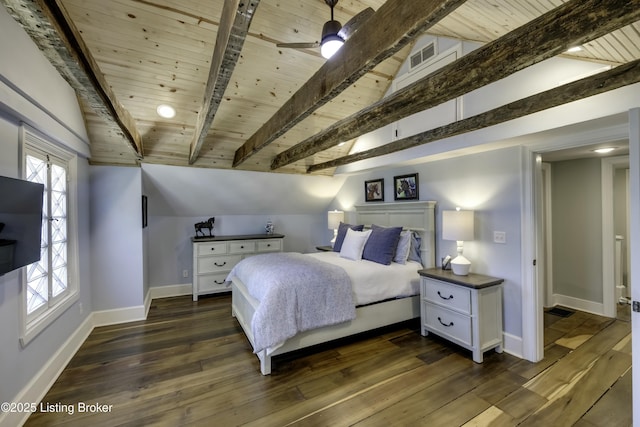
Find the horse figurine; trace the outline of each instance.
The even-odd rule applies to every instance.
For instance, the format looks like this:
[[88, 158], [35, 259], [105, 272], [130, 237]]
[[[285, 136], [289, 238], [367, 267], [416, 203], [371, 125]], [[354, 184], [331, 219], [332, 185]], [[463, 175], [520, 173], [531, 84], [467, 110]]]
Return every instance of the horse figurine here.
[[212, 231], [214, 227], [215, 218], [211, 216], [208, 220], [194, 224], [196, 237], [197, 237], [199, 232], [200, 234], [201, 232], [202, 236], [205, 236], [203, 229], [208, 229], [209, 231], [209, 236], [213, 238]]

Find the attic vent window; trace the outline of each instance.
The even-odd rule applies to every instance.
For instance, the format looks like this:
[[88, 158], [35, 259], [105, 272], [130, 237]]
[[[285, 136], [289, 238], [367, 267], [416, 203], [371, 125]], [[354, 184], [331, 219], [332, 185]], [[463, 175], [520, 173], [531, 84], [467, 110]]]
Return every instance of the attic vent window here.
[[424, 47], [410, 57], [410, 69], [413, 70], [421, 64], [427, 61], [432, 58], [436, 55], [436, 48], [435, 41], [432, 41]]

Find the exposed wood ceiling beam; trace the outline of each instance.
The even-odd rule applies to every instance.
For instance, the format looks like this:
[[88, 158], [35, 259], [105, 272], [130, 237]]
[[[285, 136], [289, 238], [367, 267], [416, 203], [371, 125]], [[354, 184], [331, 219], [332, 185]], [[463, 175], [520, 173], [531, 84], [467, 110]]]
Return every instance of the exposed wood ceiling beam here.
[[413, 40], [462, 4], [466, 0], [387, 0], [370, 19], [364, 22], [358, 31], [346, 41], [345, 45], [312, 76], [270, 119], [235, 152], [233, 166], [237, 167], [251, 156], [278, 138], [319, 108], [338, 95], [374, 67], [397, 52]]
[[189, 164], [193, 164], [196, 161], [212, 123], [239, 57], [252, 19], [260, 0], [243, 1], [239, 0], [225, 0], [216, 38], [216, 42], [211, 62], [211, 66], [205, 90], [203, 101], [198, 114], [194, 136], [190, 146]]
[[539, 93], [474, 116], [377, 147], [311, 166], [306, 171], [310, 173], [392, 153], [484, 128], [502, 123], [551, 108], [640, 82], [640, 59], [607, 71]]
[[7, 10], [29, 35], [50, 62], [70, 85], [115, 132], [124, 138], [139, 160], [143, 157], [142, 141], [132, 116], [118, 101], [84, 42], [79, 32], [69, 17], [65, 8], [58, 1], [46, 0], [22, 1], [18, 0], [1, 0]]
[[634, 22], [640, 18], [640, 0], [612, 0], [604, 2], [597, 0], [572, 0], [484, 46], [376, 103], [345, 119], [277, 155], [272, 162], [271, 168], [276, 169], [374, 130], [415, 113], [435, 106], [510, 75], [529, 66], [566, 51], [570, 46], [583, 44]]

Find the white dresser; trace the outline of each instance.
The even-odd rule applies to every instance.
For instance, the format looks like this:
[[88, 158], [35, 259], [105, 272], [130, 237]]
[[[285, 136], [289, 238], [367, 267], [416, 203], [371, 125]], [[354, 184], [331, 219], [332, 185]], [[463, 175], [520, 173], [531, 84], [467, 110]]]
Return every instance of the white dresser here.
[[283, 248], [283, 241], [284, 235], [278, 234], [258, 234], [252, 235], [221, 236], [198, 238], [192, 238], [193, 246], [193, 300], [197, 301], [199, 295], [231, 291], [225, 284], [225, 279], [232, 268], [242, 259], [252, 255], [271, 252], [281, 252]]
[[449, 271], [434, 268], [418, 271], [421, 276], [421, 333], [425, 337], [430, 331], [473, 352], [474, 362], [482, 363], [484, 352], [495, 347], [496, 352], [501, 353], [503, 348], [502, 331], [503, 326], [502, 313], [502, 279], [471, 273], [467, 276], [458, 276]]

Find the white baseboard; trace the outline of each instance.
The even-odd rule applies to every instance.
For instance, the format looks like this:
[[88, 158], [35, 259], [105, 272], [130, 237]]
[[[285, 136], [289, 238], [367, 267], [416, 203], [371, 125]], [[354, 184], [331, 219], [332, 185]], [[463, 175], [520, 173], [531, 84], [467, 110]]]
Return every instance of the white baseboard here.
[[[48, 362], [32, 379], [21, 391], [14, 399], [13, 402], [26, 402], [35, 403], [40, 402], [65, 368], [71, 359], [90, 334], [93, 329], [92, 315], [89, 315], [85, 320], [48, 361]], [[23, 425], [29, 416], [31, 412], [14, 413], [6, 412], [0, 414], [0, 426], [4, 426], [11, 427]]]
[[149, 288], [149, 294], [153, 300], [154, 299], [172, 297], [179, 296], [188, 295], [192, 294], [192, 284], [177, 284], [175, 285], [169, 285]]
[[561, 305], [561, 306], [590, 313], [602, 316], [605, 316], [604, 311], [604, 304], [563, 295], [558, 294], [554, 294], [552, 298], [554, 305]]
[[523, 354], [523, 341], [522, 337], [518, 337], [507, 333], [503, 333], [503, 348], [504, 352], [519, 358], [524, 359]]
[[117, 324], [142, 320], [146, 319], [146, 310], [145, 305], [139, 305], [141, 306], [125, 307], [127, 308], [98, 311], [92, 313], [93, 323], [94, 327], [105, 326]]

